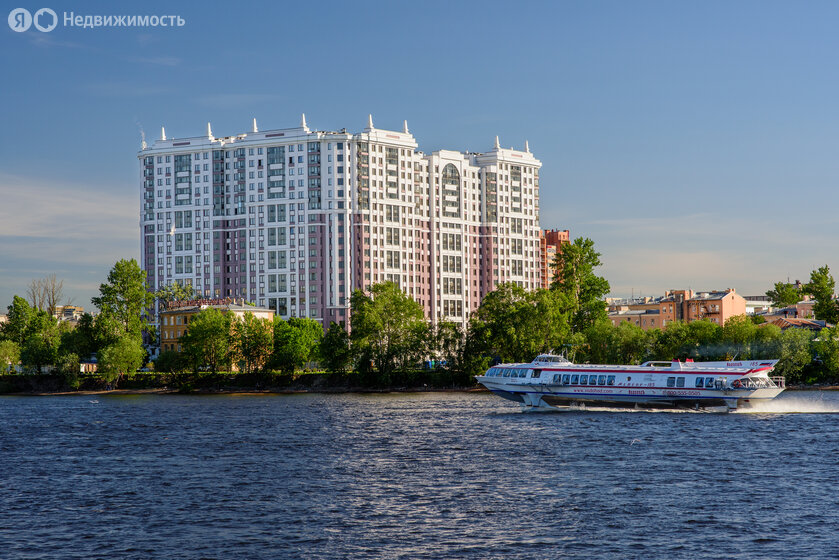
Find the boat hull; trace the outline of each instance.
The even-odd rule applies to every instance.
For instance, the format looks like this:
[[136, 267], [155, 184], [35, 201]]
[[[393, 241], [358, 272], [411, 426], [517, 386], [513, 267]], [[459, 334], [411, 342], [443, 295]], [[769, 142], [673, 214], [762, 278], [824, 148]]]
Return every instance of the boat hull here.
[[678, 409], [693, 409], [725, 407], [731, 410], [771, 400], [783, 392], [785, 384], [783, 377], [768, 377], [778, 360], [762, 360], [715, 362], [648, 362], [638, 365], [616, 365], [574, 364], [561, 357], [548, 354], [539, 356], [530, 363], [500, 364], [489, 368], [485, 375], [476, 377], [477, 381], [502, 398], [533, 408], [585, 405], [601, 407]]
[[656, 390], [634, 390], [635, 394], [629, 394], [616, 390], [609, 393], [591, 393], [570, 388], [561, 389], [540, 388], [536, 390], [523, 387], [519, 389], [495, 387], [488, 383], [483, 383], [496, 395], [529, 407], [542, 407], [546, 405], [553, 407], [587, 406], [613, 408], [685, 409], [697, 409], [725, 407], [729, 409], [748, 408], [762, 402], [768, 402], [782, 392], [783, 388], [765, 388], [754, 390], [700, 391], [690, 390], [680, 391]]

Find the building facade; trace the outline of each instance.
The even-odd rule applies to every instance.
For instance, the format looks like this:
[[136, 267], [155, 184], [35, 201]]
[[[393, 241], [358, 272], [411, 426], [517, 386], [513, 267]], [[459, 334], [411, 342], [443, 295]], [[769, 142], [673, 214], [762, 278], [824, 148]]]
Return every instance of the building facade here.
[[630, 322], [644, 329], [663, 328], [668, 324], [675, 321], [691, 322], [698, 320], [707, 320], [722, 326], [731, 317], [746, 314], [746, 300], [732, 289], [727, 289], [722, 291], [704, 292], [694, 292], [690, 290], [674, 290], [666, 292], [663, 297], [655, 298], [647, 297], [628, 300], [615, 299], [607, 301], [609, 320], [616, 326], [622, 322]]
[[216, 139], [208, 123], [205, 136], [173, 139], [162, 130], [160, 139], [138, 152], [142, 175], [141, 243], [142, 263], [153, 290], [174, 282], [192, 285], [199, 297], [236, 297], [271, 309], [283, 317], [311, 317], [327, 325], [348, 319], [351, 291], [391, 280], [423, 306], [427, 319], [464, 323], [486, 294], [502, 282], [514, 282], [529, 290], [541, 286], [539, 227], [539, 171], [542, 163], [525, 150], [501, 149], [497, 139], [491, 152], [475, 153], [442, 150], [427, 154], [417, 151], [417, 143], [405, 123], [401, 131], [376, 129], [371, 116], [362, 132], [311, 130], [303, 116], [299, 127], [258, 131], [255, 118], [250, 132]]
[[570, 243], [570, 230], [565, 230], [549, 229], [540, 231], [540, 264], [542, 283], [541, 288], [548, 289], [553, 281], [556, 274], [554, 263], [557, 252], [561, 250], [561, 246], [566, 243]]
[[210, 308], [214, 308], [237, 319], [242, 319], [246, 313], [252, 314], [256, 319], [273, 319], [274, 311], [264, 308], [254, 307], [231, 301], [213, 300], [196, 300], [183, 302], [171, 302], [166, 309], [160, 311], [160, 351], [182, 351], [180, 339], [187, 331], [191, 321], [200, 311]]

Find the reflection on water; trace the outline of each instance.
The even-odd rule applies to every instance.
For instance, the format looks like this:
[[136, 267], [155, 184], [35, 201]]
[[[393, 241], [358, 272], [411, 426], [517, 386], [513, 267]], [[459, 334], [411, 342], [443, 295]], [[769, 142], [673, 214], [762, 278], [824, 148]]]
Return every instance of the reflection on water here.
[[574, 410], [553, 414], [521, 414], [517, 405], [487, 394], [295, 395], [0, 398], [0, 558], [771, 558], [839, 558], [839, 500], [835, 496], [839, 434], [832, 426], [839, 404], [837, 393], [790, 392], [758, 414]]

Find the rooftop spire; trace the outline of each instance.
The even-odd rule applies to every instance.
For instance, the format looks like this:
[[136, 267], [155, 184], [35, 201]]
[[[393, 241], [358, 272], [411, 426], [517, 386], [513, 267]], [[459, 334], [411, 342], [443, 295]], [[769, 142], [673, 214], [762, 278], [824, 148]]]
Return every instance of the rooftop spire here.
[[213, 135], [211, 128], [211, 124], [209, 121], [207, 124], [207, 134], [208, 138], [212, 139], [214, 138]]
[[254, 133], [258, 132], [258, 130], [256, 118], [253, 118], [252, 131]]
[[497, 134], [495, 138], [495, 143], [494, 147], [496, 150], [500, 149], [499, 137]]
[[528, 153], [530, 153], [529, 143], [526, 139], [525, 144], [525, 151]]
[[372, 114], [369, 114], [368, 117], [368, 123], [367, 128], [372, 129], [374, 128], [373, 123]]
[[305, 113], [302, 113], [301, 116], [301, 123], [300, 127], [305, 129], [308, 128], [307, 125], [305, 115]]
[[408, 120], [404, 120], [403, 123], [403, 133], [408, 134], [409, 132], [407, 121]]
[[165, 127], [162, 126], [161, 129], [161, 140], [166, 140]]

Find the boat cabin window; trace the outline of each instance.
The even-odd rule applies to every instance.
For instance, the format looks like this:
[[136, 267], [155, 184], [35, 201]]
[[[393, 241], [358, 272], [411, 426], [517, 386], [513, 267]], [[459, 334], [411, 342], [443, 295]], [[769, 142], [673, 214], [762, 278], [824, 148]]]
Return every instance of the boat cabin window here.
[[554, 374], [553, 377], [553, 382], [556, 383], [560, 383], [561, 375], [562, 374]]
[[504, 370], [503, 377], [510, 377], [511, 371], [512, 370], [508, 369], [505, 368]]
[[579, 377], [577, 374], [573, 374], [572, 376], [571, 374], [571, 379], [570, 383], [575, 385], [579, 383]]
[[698, 388], [703, 388], [704, 386], [704, 378], [700, 377], [697, 377], [695, 381], [695, 387]]
[[600, 375], [598, 379], [598, 384], [601, 385], [606, 385], [607, 380], [607, 376], [605, 375]]
[[615, 385], [616, 377], [615, 375], [609, 375], [608, 378], [608, 385]]
[[537, 378], [541, 376], [541, 370], [530, 370], [531, 372], [531, 378]]
[[569, 384], [570, 380], [570, 375], [568, 374], [563, 374], [562, 377], [562, 383], [566, 385]]
[[586, 385], [588, 382], [588, 376], [586, 375], [580, 375], [580, 379], [579, 383], [582, 385]]
[[705, 380], [705, 387], [708, 388], [713, 388], [714, 386], [714, 378], [712, 377], [706, 377]]
[[676, 387], [681, 387], [681, 388], [685, 387], [685, 377], [678, 377], [676, 381]]
[[597, 383], [597, 376], [595, 375], [589, 375], [589, 385], [596, 385]]
[[675, 383], [676, 379], [675, 377], [668, 377], [667, 380], [667, 387], [675, 387]]

